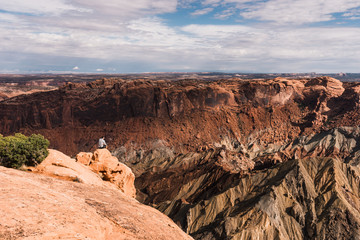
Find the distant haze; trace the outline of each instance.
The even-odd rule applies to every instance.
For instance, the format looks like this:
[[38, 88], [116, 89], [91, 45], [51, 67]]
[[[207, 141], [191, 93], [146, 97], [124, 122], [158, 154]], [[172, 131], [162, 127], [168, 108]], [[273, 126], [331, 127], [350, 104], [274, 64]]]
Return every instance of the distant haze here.
[[68, 72], [89, 73], [115, 73], [219, 71], [230, 72], [359, 72], [360, 58], [360, 1], [350, 0], [227, 0], [107, 0], [103, 1], [87, 0], [0, 0], [0, 73]]

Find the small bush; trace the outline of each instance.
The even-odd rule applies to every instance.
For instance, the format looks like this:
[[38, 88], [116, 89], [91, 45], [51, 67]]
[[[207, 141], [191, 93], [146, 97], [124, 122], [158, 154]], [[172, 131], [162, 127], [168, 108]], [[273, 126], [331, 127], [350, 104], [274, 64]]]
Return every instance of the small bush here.
[[3, 166], [13, 168], [19, 168], [24, 165], [29, 166], [34, 166], [42, 162], [48, 155], [48, 151], [49, 141], [42, 136], [38, 134], [34, 134], [28, 137], [17, 132], [14, 136], [10, 136], [4, 137], [0, 134], [0, 165]]

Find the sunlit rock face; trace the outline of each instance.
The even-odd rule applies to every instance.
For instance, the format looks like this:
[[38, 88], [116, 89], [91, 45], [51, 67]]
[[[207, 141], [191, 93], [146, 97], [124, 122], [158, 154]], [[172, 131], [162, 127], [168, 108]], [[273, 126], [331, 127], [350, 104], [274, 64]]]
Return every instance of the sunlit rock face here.
[[0, 207], [1, 214], [0, 223], [0, 239], [129, 239], [160, 239], [164, 240], [193, 239], [187, 235], [174, 223], [166, 216], [155, 209], [144, 205], [132, 198], [127, 196], [121, 191], [106, 184], [101, 186], [92, 182], [83, 182], [63, 180], [48, 176], [0, 167], [0, 178], [1, 184]]
[[98, 149], [93, 153], [79, 153], [76, 157], [77, 161], [82, 163], [90, 168], [94, 172], [101, 176], [102, 179], [111, 183], [118, 187], [120, 190], [128, 196], [134, 198], [136, 195], [136, 190], [134, 184], [135, 176], [130, 168], [123, 164], [106, 149]]
[[135, 177], [130, 168], [123, 164], [106, 149], [98, 149], [93, 153], [84, 153], [84, 152], [77, 154], [76, 159], [73, 159], [57, 150], [49, 149], [49, 155], [41, 164], [31, 169], [31, 171], [58, 178], [68, 180], [95, 185], [102, 186], [108, 183], [112, 183], [113, 187], [121, 191], [126, 195], [135, 199], [136, 191], [134, 184]]

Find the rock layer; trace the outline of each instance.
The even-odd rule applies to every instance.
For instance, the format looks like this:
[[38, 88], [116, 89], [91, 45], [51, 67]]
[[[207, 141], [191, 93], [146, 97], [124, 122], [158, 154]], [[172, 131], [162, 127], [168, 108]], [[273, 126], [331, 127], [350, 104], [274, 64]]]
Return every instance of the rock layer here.
[[331, 128], [336, 126], [358, 124], [360, 120], [358, 115], [359, 99], [358, 83], [343, 83], [330, 77], [322, 77], [313, 79], [293, 80], [278, 78], [271, 80], [243, 80], [239, 79], [219, 81], [186, 81], [108, 80], [104, 79], [86, 84], [69, 84], [57, 90], [12, 98], [0, 102], [0, 132], [5, 135], [20, 131], [26, 133], [41, 133], [49, 139], [52, 147], [71, 155], [84, 151], [95, 150], [96, 142], [100, 136], [105, 135], [112, 151], [120, 147], [149, 150], [156, 142], [161, 141], [168, 147], [183, 153], [205, 147], [210, 147], [216, 142], [221, 142], [225, 136], [247, 144], [257, 138], [261, 144], [276, 143], [284, 143], [303, 134], [307, 135], [325, 128]]

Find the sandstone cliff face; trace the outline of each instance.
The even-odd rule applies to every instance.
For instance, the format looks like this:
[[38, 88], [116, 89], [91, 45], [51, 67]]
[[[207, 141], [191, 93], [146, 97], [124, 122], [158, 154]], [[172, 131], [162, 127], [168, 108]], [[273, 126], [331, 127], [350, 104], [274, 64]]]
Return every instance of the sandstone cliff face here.
[[55, 91], [16, 97], [0, 102], [0, 131], [3, 135], [19, 131], [26, 133], [36, 132], [44, 135], [51, 140], [52, 147], [73, 155], [81, 151], [93, 151], [97, 140], [101, 135], [106, 135], [112, 151], [119, 147], [149, 150], [156, 141], [161, 141], [167, 146], [184, 153], [203, 147], [209, 147], [216, 142], [221, 142], [226, 136], [246, 144], [257, 138], [262, 144], [273, 143], [283, 143], [302, 134], [308, 135], [323, 128], [338, 126], [345, 122], [349, 125], [358, 123], [357, 113], [359, 97], [357, 82], [344, 84], [335, 79], [324, 77], [315, 79], [293, 80], [279, 78], [271, 80], [258, 81], [244, 80], [231, 80], [214, 82], [198, 81], [153, 81], [137, 80], [133, 81], [115, 80], [103, 80], [86, 84], [69, 84]]

